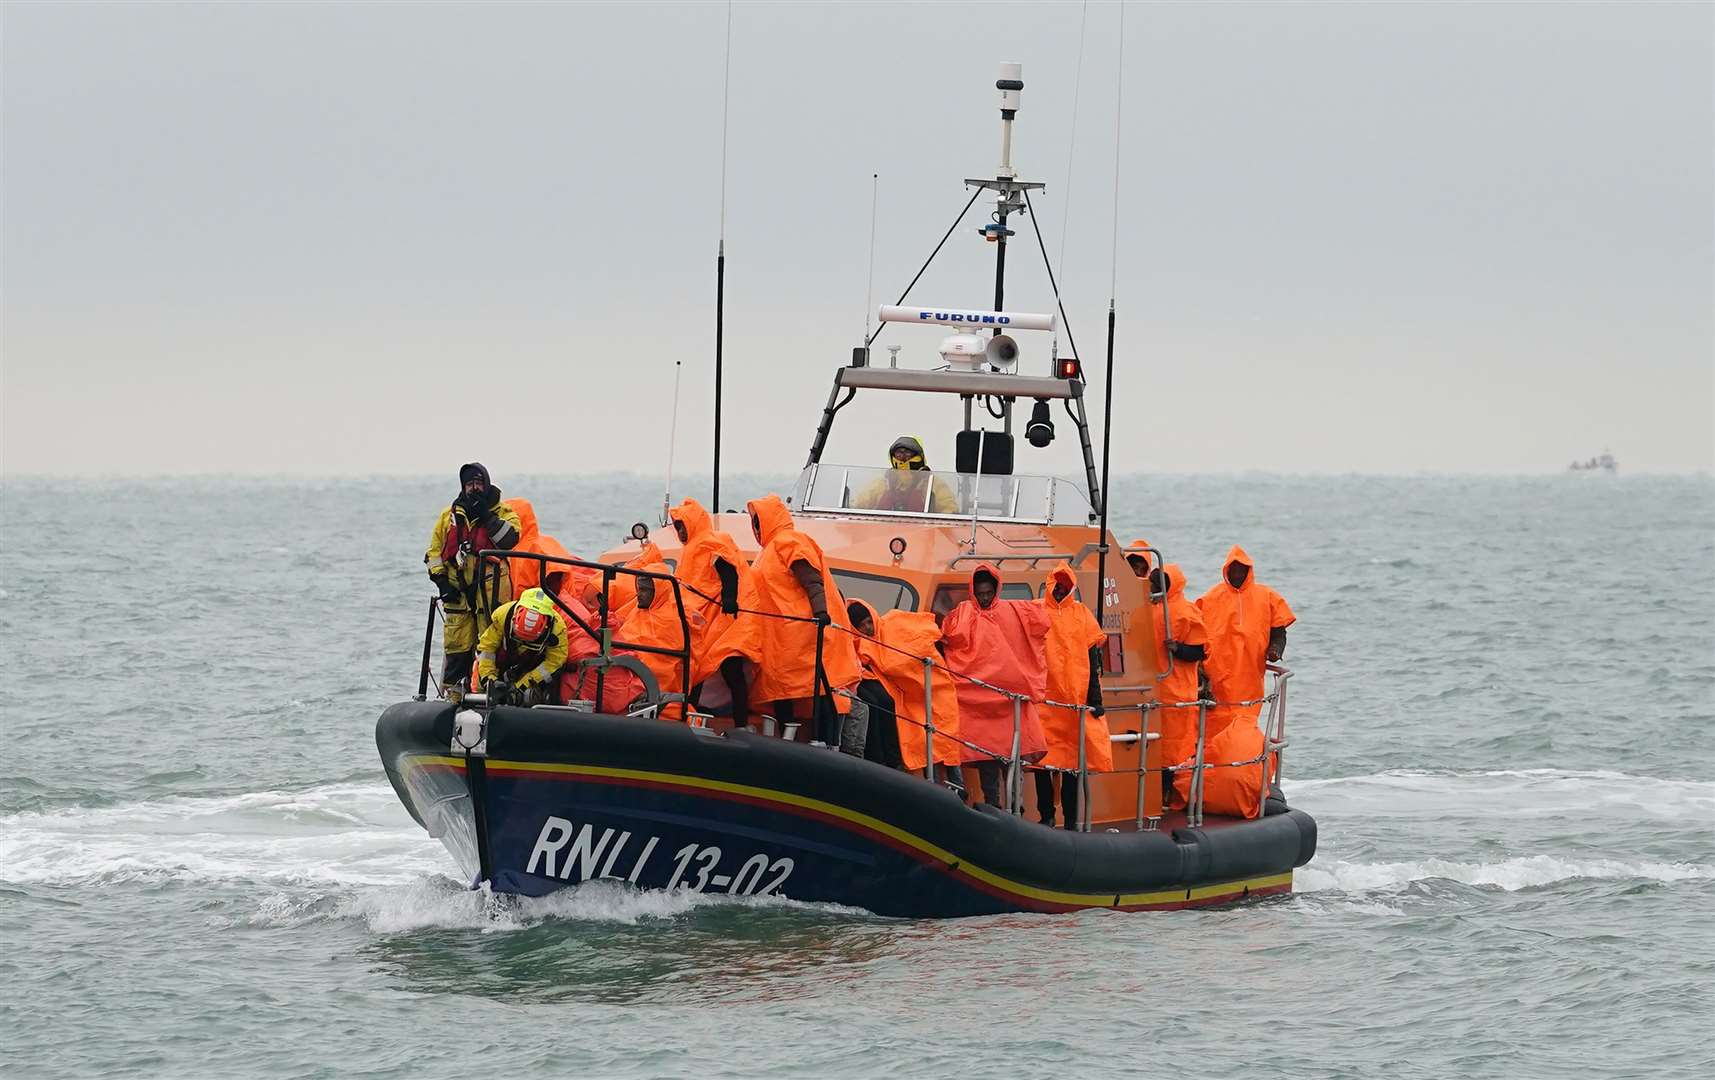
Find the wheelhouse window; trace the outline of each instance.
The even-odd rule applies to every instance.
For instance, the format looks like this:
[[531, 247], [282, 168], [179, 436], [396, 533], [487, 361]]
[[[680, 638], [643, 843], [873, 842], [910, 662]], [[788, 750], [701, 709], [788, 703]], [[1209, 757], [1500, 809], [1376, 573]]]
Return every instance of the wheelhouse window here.
[[862, 600], [871, 605], [879, 615], [892, 610], [917, 611], [920, 597], [914, 587], [904, 580], [843, 569], [831, 569], [832, 575], [846, 601]]

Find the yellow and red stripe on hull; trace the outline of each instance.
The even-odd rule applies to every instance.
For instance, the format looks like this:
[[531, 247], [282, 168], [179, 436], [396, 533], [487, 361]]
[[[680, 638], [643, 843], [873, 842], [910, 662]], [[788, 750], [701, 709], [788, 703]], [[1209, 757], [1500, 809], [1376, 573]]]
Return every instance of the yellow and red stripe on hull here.
[[[1291, 871], [1243, 879], [1129, 893], [1082, 893], [1045, 889], [1015, 881], [974, 864], [936, 844], [895, 825], [852, 809], [803, 795], [750, 785], [680, 774], [592, 765], [487, 759], [486, 775], [497, 778], [540, 779], [658, 790], [765, 808], [838, 827], [890, 848], [982, 892], [1023, 910], [1059, 912], [1096, 908], [1125, 911], [1164, 910], [1218, 905], [1246, 898], [1290, 893], [1293, 879]], [[447, 755], [405, 755], [403, 767], [464, 773], [464, 758]]]

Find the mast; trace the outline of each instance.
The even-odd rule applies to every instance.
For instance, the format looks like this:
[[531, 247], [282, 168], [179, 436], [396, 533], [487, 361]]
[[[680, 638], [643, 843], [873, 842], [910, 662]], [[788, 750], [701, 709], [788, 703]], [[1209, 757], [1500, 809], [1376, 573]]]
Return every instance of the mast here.
[[[993, 186], [997, 193], [996, 206], [992, 224], [980, 230], [987, 239], [996, 244], [996, 261], [993, 311], [1004, 311], [1005, 267], [1008, 237], [1014, 234], [1007, 226], [1008, 216], [1022, 208], [1020, 193], [1024, 188], [1016, 184], [1017, 173], [1011, 162], [1012, 126], [1021, 105], [1022, 79], [1022, 64], [1014, 62], [1003, 62], [995, 85], [1000, 94], [1000, 110], [1002, 122], [1000, 159]], [[998, 327], [993, 332], [996, 337], [1002, 333]]]

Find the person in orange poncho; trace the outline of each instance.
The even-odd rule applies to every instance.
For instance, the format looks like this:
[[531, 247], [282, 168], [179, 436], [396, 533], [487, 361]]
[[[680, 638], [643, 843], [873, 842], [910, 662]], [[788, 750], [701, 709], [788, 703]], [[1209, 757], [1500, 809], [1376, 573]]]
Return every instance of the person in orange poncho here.
[[[693, 648], [698, 634], [697, 623], [702, 616], [686, 601], [685, 624], [681, 623], [679, 608], [674, 599], [671, 583], [649, 578], [635, 578], [635, 609], [624, 621], [615, 637], [629, 646], [644, 645], [677, 650], [685, 647], [685, 625], [689, 625]], [[685, 693], [684, 665], [678, 656], [630, 649], [654, 676], [662, 693]], [[656, 562], [639, 569], [670, 576], [673, 571], [664, 563]], [[662, 709], [661, 716], [671, 718], [679, 718], [683, 711], [675, 704]]]
[[[1196, 756], [1197, 707], [1173, 707], [1200, 699], [1198, 666], [1206, 657], [1207, 636], [1198, 606], [1184, 596], [1185, 578], [1177, 563], [1149, 571], [1152, 596], [1160, 596], [1150, 604], [1152, 642], [1157, 681], [1156, 694], [1160, 706], [1160, 761], [1167, 766], [1180, 765]], [[1172, 795], [1174, 773], [1164, 773], [1164, 795]]]
[[[814, 539], [795, 528], [790, 512], [777, 496], [771, 495], [746, 503], [753, 531], [762, 549], [739, 591], [741, 612], [709, 651], [709, 662], [716, 667], [731, 657], [742, 656], [757, 667], [749, 698], [761, 709], [764, 702], [775, 717], [785, 723], [798, 712], [814, 713], [821, 741], [838, 742], [838, 715], [849, 713], [849, 699], [828, 692], [853, 689], [860, 680], [857, 654], [849, 631], [827, 631], [834, 613], [845, 614], [846, 604], [827, 566], [826, 557]], [[827, 682], [819, 688], [815, 661], [819, 634], [822, 639], [822, 668]]]
[[1280, 659], [1285, 649], [1286, 629], [1296, 620], [1292, 610], [1277, 592], [1255, 580], [1254, 562], [1242, 548], [1234, 544], [1224, 562], [1222, 580], [1196, 601], [1207, 632], [1208, 655], [1204, 665], [1213, 699], [1220, 704], [1209, 711], [1205, 730], [1210, 741], [1227, 725], [1238, 719], [1256, 719], [1261, 705], [1238, 706], [1232, 703], [1258, 699], [1263, 695], [1266, 664]]
[[1156, 568], [1155, 553], [1147, 540], [1139, 538], [1127, 545], [1123, 553], [1135, 576], [1146, 577], [1151, 569]]
[[[503, 502], [516, 513], [520, 525], [518, 542], [513, 549], [514, 552], [531, 552], [565, 558], [573, 557], [554, 537], [541, 533], [533, 507], [528, 499], [514, 497]], [[544, 564], [533, 559], [515, 559], [508, 559], [514, 599], [520, 598], [525, 590], [543, 585], [543, 569], [546, 565], [548, 575], [563, 574], [572, 569], [562, 565]]]
[[971, 573], [971, 598], [961, 602], [947, 616], [942, 626], [946, 663], [955, 674], [961, 738], [981, 749], [963, 748], [962, 763], [975, 764], [985, 801], [1006, 810], [1001, 793], [1001, 775], [1011, 751], [1014, 729], [1014, 700], [957, 675], [969, 676], [1027, 697], [1019, 711], [1019, 754], [1022, 762], [1035, 762], [1047, 754], [1046, 742], [1034, 703], [1044, 698], [1048, 679], [1044, 650], [1050, 622], [1047, 612], [1033, 600], [998, 600], [1001, 577], [996, 567], [984, 562]]
[[[924, 667], [921, 659], [927, 657], [937, 661], [932, 676], [930, 705], [935, 732], [934, 753], [936, 778], [962, 791], [960, 731], [957, 688], [937, 652], [942, 632], [932, 613], [894, 610], [878, 617], [868, 602], [857, 600], [850, 603], [851, 625], [861, 635], [856, 643], [867, 678], [882, 689], [879, 709], [873, 701], [869, 742], [891, 744], [894, 760], [885, 763], [921, 775], [925, 767], [927, 732], [924, 704]], [[878, 736], [878, 728], [889, 734]]]
[[[668, 510], [670, 521], [683, 546], [674, 574], [684, 587], [683, 594], [687, 611], [695, 611], [701, 616], [702, 626], [697, 632], [697, 654], [693, 659], [693, 682], [699, 683], [715, 674], [716, 668], [707, 665], [708, 647], [724, 634], [738, 612], [740, 586], [749, 572], [749, 566], [730, 534], [715, 529], [710, 515], [694, 498], [686, 498], [681, 504]], [[735, 678], [743, 680], [742, 660], [734, 657], [722, 674], [730, 687]]]
[[[1112, 754], [1109, 727], [1104, 717], [1100, 680], [1101, 652], [1107, 636], [1087, 606], [1077, 598], [1076, 575], [1064, 561], [1050, 571], [1046, 592], [1037, 602], [1049, 616], [1050, 625], [1045, 645], [1048, 699], [1067, 703], [1080, 702], [1090, 706], [1084, 724], [1085, 765], [1090, 772], [1112, 771]], [[1040, 714], [1048, 751], [1035, 774], [1037, 805], [1041, 823], [1053, 827], [1055, 819], [1055, 775], [1048, 770], [1065, 770], [1071, 774], [1059, 777], [1064, 827], [1075, 830], [1079, 823], [1079, 784], [1075, 773], [1079, 766], [1079, 715], [1076, 709], [1043, 704]]]
[[[1233, 722], [1208, 740], [1205, 750], [1203, 809], [1205, 813], [1252, 819], [1261, 816], [1263, 808], [1263, 755], [1265, 744], [1263, 732], [1252, 721]], [[1188, 805], [1192, 773], [1188, 770], [1175, 775], [1173, 782], [1177, 805]], [[1268, 766], [1270, 776], [1278, 776], [1278, 754], [1270, 754]]]

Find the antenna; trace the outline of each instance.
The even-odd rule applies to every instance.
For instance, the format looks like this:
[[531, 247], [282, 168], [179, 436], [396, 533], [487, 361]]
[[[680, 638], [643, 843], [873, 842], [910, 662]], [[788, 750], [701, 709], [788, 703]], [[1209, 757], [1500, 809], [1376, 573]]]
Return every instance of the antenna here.
[[864, 319], [863, 338], [867, 363], [867, 348], [870, 338], [870, 314], [873, 309], [873, 294], [874, 260], [879, 182], [879, 173], [872, 174], [872, 202], [871, 225]]
[[661, 525], [666, 526], [669, 522], [669, 511], [671, 504], [671, 489], [676, 449], [676, 439], [680, 383], [682, 372], [682, 362], [675, 361], [675, 374], [673, 400], [670, 422], [669, 449], [667, 460], [666, 481], [664, 490]]
[[1105, 566], [1108, 549], [1108, 511], [1111, 498], [1110, 473], [1116, 313], [1118, 216], [1120, 186], [1123, 89], [1124, 28], [1125, 2], [1121, 0], [1119, 8], [1119, 60], [1116, 78], [1116, 90], [1114, 182], [1110, 277], [1110, 307], [1108, 317], [1103, 435], [1102, 486], [1098, 543], [1098, 598], [1094, 601], [1098, 623], [1102, 623], [1108, 592]]
[[1000, 109], [1002, 120], [1001, 156], [996, 175], [996, 209], [993, 217], [994, 223], [984, 229], [985, 237], [997, 244], [994, 310], [1003, 310], [1006, 238], [1013, 233], [1007, 227], [1008, 215], [1021, 207], [1011, 183], [1018, 176], [1011, 162], [1012, 126], [1021, 102], [1023, 84], [1021, 63], [1003, 62], [995, 85], [1000, 94]]
[[728, 0], [727, 9], [725, 55], [723, 75], [719, 221], [719, 240], [717, 256], [717, 294], [715, 348], [714, 423], [712, 465], [713, 469], [712, 512], [718, 516], [720, 512], [721, 447], [722, 437], [722, 394], [724, 315], [725, 224], [728, 132], [728, 109], [730, 78], [732, 3]]

